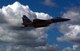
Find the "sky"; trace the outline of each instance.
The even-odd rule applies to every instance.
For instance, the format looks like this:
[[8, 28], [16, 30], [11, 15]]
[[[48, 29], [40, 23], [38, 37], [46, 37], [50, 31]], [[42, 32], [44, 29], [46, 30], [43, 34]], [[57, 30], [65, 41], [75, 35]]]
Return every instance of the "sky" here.
[[[29, 46], [40, 46], [44, 45], [47, 46], [46, 43], [47, 45], [48, 43], [48, 47], [45, 47], [46, 49], [50, 51], [54, 49], [58, 49], [57, 48], [58, 45], [61, 50], [62, 51], [79, 51], [80, 45], [79, 46], [80, 42], [80, 37], [79, 39], [80, 35], [79, 29], [80, 27], [80, 20], [79, 22], [80, 16], [80, 1], [78, 0], [0, 0], [0, 9], [2, 9], [2, 11], [0, 11], [0, 16], [3, 16], [1, 17], [0, 18], [1, 18], [1, 22], [0, 25], [1, 23], [0, 29], [3, 31], [0, 31], [1, 35], [1, 38], [0, 39], [4, 41], [1, 41], [1, 42], [5, 41], [6, 42], [8, 43], [9, 42], [17, 44], [21, 44]], [[26, 33], [26, 29], [21, 31], [21, 28], [14, 29], [17, 27], [11, 27], [12, 25], [17, 26], [17, 24], [19, 24], [20, 21], [21, 23], [21, 19], [19, 17], [23, 15], [21, 14], [25, 14], [28, 15], [31, 20], [35, 18], [35, 16], [37, 16], [37, 18], [48, 19], [52, 17], [54, 18], [59, 17], [63, 17], [72, 19], [71, 20], [71, 21], [64, 23], [57, 24], [56, 22], [56, 24], [52, 24], [50, 27], [46, 28], [31, 30], [27, 30], [27, 31]], [[42, 47], [38, 47], [32, 48], [28, 47], [30, 48], [29, 50], [33, 49], [37, 51], [41, 50], [46, 51], [43, 47], [45, 46]], [[19, 50], [17, 51], [22, 50], [19, 48], [25, 48], [21, 46], [16, 48]], [[11, 23], [15, 21], [13, 20], [15, 19], [16, 22], [16, 24]], [[5, 34], [15, 34], [13, 35], [9, 35], [9, 36]], [[49, 48], [53, 47], [51, 46], [54, 46], [53, 49], [49, 49]], [[18, 2], [17, 4], [13, 4], [17, 1]], [[4, 17], [7, 20], [5, 21], [4, 22]], [[7, 22], [9, 23], [1, 24], [5, 22]], [[14, 48], [16, 47], [12, 46], [13, 49], [16, 49]], [[21, 37], [22, 35], [22, 38], [18, 38], [16, 37]], [[8, 49], [8, 51], [11, 51], [9, 50], [11, 46]], [[3, 34], [5, 35], [3, 37], [2, 33]], [[31, 45], [33, 44], [37, 44], [35, 45]], [[25, 39], [24, 41], [21, 40]], [[19, 2], [21, 4], [18, 4]], [[12, 4], [14, 6], [11, 6]], [[18, 21], [16, 19], [18, 19], [19, 19]], [[6, 33], [3, 33], [4, 31]], [[27, 35], [24, 34], [27, 33]], [[35, 43], [31, 43], [33, 42], [35, 42]], [[3, 46], [5, 45], [0, 46], [2, 47]], [[6, 47], [8, 46], [4, 47], [7, 49]], [[26, 50], [24, 49], [23, 49], [24, 51]], [[22, 7], [20, 6], [23, 5]], [[8, 26], [6, 25], [9, 24]], [[8, 38], [3, 38], [6, 37]], [[34, 40], [36, 41], [31, 41]], [[29, 43], [27, 42], [28, 41], [29, 41]], [[9, 4], [10, 6], [8, 6]], [[18, 17], [16, 18], [15, 18], [15, 17]], [[33, 16], [34, 18], [32, 18]], [[32, 34], [33, 32], [33, 36]], [[46, 37], [47, 35], [47, 39]], [[32, 40], [31, 38], [32, 36]], [[25, 40], [27, 39], [29, 40]], [[28, 44], [30, 43], [32, 44]], [[5, 51], [4, 49], [3, 51]], [[27, 5], [29, 6], [26, 6]], [[14, 11], [11, 11], [12, 10]], [[37, 33], [34, 33], [35, 32]], [[14, 41], [11, 41], [12, 40]], [[40, 40], [42, 41], [39, 41]], [[61, 47], [63, 48], [60, 48]], [[1, 48], [0, 49], [2, 50]], [[14, 18], [13, 17], [14, 16]]]

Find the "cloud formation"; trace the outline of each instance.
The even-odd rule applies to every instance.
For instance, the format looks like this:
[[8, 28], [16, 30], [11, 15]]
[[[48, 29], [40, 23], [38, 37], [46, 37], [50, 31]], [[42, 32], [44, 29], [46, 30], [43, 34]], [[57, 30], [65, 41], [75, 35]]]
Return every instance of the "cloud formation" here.
[[64, 48], [63, 51], [80, 51], [80, 45], [73, 45], [72, 49], [71, 47]]
[[[77, 51], [80, 50], [80, 8], [76, 8], [76, 7], [72, 8], [65, 13], [65, 12], [63, 16], [64, 18], [69, 18], [69, 19], [72, 19], [69, 21], [64, 23], [60, 26], [60, 30], [63, 33], [63, 36], [57, 38], [58, 41], [65, 41], [65, 42], [70, 42], [70, 43], [75, 44], [73, 45], [73, 48], [66, 48], [64, 51]], [[77, 48], [75, 48], [75, 50], [74, 50], [74, 45], [79, 45]], [[78, 49], [77, 49], [78, 48]]]
[[25, 15], [32, 21], [34, 20], [32, 19], [38, 19], [36, 18], [41, 19], [51, 19], [52, 17], [47, 14], [44, 13], [34, 12], [31, 10], [30, 9], [28, 6], [25, 6], [19, 3], [20, 2], [16, 2], [11, 5], [5, 6], [4, 5], [1, 9], [0, 7], [0, 45], [1, 43], [0, 47], [0, 51], [48, 51], [46, 50], [51, 51], [52, 51], [56, 50], [57, 46], [55, 46], [47, 45], [47, 35], [46, 31], [50, 28], [35, 28], [37, 29], [33, 28], [22, 28], [22, 24], [21, 26], [22, 20], [22, 16]]
[[25, 14], [32, 22], [34, 18], [35, 19], [37, 18], [42, 19], [42, 18], [45, 19], [50, 19], [48, 18], [52, 16], [47, 15], [49, 14], [35, 12], [31, 11], [28, 6], [21, 5], [19, 2], [15, 2], [15, 3], [11, 5], [5, 6], [4, 7], [0, 9], [0, 19], [1, 17], [0, 22], [0, 41], [3, 42], [11, 43], [23, 45], [30, 46], [42, 46], [46, 45], [47, 41], [47, 37], [46, 39], [47, 35], [48, 34], [46, 34], [44, 29], [48, 29], [46, 28], [38, 28], [36, 29], [32, 28], [34, 29], [30, 28], [20, 28], [22, 27], [21, 22], [22, 24], [22, 16]]
[[43, 3], [44, 5], [52, 7], [56, 5], [52, 0], [45, 0]]
[[16, 46], [12, 45], [14, 46], [10, 45], [0, 45], [0, 51], [57, 51], [56, 47], [57, 48], [59, 47], [57, 46], [48, 45], [44, 46], [34, 47], [28, 47], [20, 46]]

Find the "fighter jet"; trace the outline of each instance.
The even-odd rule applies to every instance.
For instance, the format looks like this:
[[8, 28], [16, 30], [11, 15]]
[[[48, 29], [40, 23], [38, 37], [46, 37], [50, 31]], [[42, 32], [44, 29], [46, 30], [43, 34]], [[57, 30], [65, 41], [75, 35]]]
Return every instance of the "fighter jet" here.
[[60, 22], [69, 21], [71, 19], [63, 18], [54, 18], [46, 20], [39, 19], [35, 19], [32, 21], [25, 15], [24, 14], [22, 18], [23, 22], [22, 25], [24, 25], [24, 27], [32, 27], [36, 28], [45, 27], [49, 26], [51, 23], [55, 23]]

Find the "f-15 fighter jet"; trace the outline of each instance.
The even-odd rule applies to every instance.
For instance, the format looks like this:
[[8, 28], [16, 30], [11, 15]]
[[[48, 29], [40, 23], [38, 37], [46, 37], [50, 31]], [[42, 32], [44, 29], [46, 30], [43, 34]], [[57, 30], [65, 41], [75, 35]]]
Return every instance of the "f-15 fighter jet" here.
[[25, 15], [24, 14], [22, 18], [23, 22], [22, 25], [24, 25], [24, 27], [34, 27], [35, 28], [46, 27], [53, 23], [64, 22], [65, 21], [69, 21], [71, 19], [63, 18], [54, 18], [46, 20], [39, 19], [35, 19], [32, 21]]

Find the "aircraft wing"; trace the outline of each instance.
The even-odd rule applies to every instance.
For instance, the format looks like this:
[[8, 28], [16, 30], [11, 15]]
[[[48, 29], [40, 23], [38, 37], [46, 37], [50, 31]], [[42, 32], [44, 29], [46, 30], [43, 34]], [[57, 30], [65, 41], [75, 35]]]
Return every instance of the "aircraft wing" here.
[[34, 19], [33, 22], [42, 21], [42, 22], [46, 20], [38, 19]]

